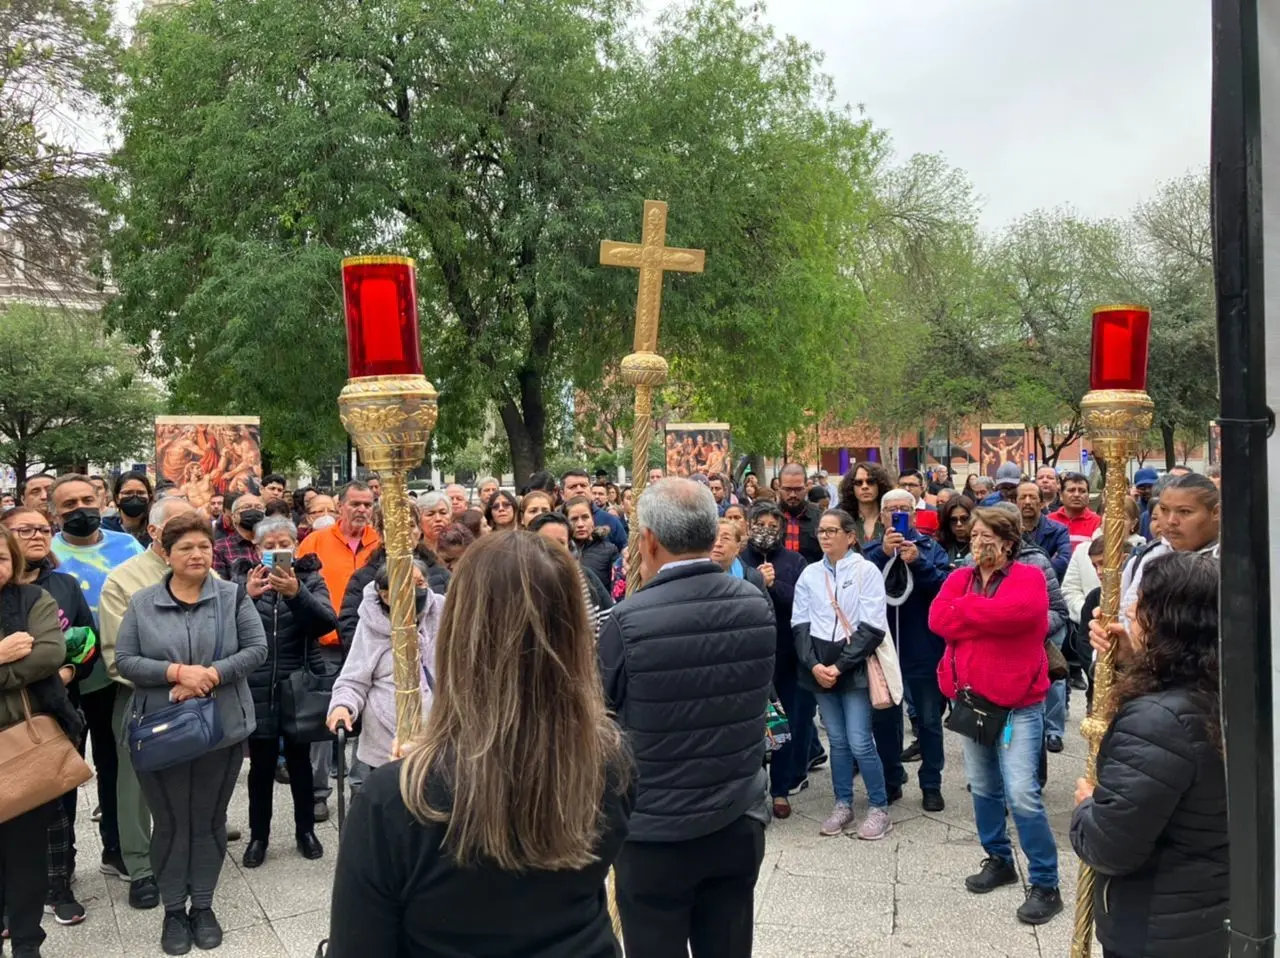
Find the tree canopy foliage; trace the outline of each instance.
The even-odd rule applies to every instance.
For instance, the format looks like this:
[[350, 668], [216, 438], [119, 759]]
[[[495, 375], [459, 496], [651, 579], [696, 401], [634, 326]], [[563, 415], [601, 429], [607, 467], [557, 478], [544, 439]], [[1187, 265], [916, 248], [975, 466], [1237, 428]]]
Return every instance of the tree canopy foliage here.
[[266, 0], [195, 0], [142, 19], [119, 100], [123, 141], [114, 163], [110, 251], [119, 291], [111, 321], [145, 349], [182, 407], [262, 414], [264, 441], [278, 457], [314, 458], [340, 438], [333, 403], [344, 369], [337, 264], [343, 255], [380, 249], [416, 256], [428, 371], [441, 393], [440, 440], [445, 451], [475, 436], [496, 408], [519, 475], [541, 465], [571, 383], [590, 389], [630, 343], [636, 277], [596, 265], [600, 239], [636, 240], [646, 196], [672, 203], [668, 242], [708, 250], [707, 274], [668, 282], [661, 342], [679, 378], [696, 383], [699, 404], [733, 421], [744, 441], [770, 442], [799, 423], [811, 383], [837, 374], [841, 348], [860, 320], [859, 299], [842, 279], [845, 248], [865, 210], [881, 140], [866, 120], [836, 106], [817, 54], [728, 0], [702, 0], [665, 16], [650, 37], [637, 35], [625, 0], [479, 0], [466, 4]]
[[128, 460], [148, 451], [153, 438], [153, 420], [160, 407], [160, 391], [141, 376], [132, 348], [105, 333], [101, 320], [95, 316], [27, 306], [13, 306], [0, 312], [0, 461], [14, 469], [20, 483], [33, 465], [83, 465], [87, 459], [108, 463]]

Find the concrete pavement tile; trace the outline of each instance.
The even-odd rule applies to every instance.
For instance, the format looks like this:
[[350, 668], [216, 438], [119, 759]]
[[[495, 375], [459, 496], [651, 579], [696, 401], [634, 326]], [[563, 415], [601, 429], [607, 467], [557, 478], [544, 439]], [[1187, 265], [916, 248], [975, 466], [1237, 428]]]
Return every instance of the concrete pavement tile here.
[[315, 861], [303, 860], [290, 836], [286, 836], [270, 845], [264, 865], [256, 869], [239, 870], [258, 901], [272, 920], [290, 917], [312, 911], [327, 904], [334, 879], [337, 851], [336, 842], [326, 844], [324, 857]]
[[757, 923], [788, 925], [804, 928], [819, 928], [865, 936], [890, 935], [893, 925], [894, 892], [892, 884], [871, 883], [857, 880], [800, 876], [780, 872], [774, 878], [763, 906], [757, 914]]
[[769, 888], [777, 872], [779, 862], [783, 853], [782, 849], [776, 844], [770, 842], [767, 846], [765, 856], [762, 862], [754, 892], [755, 910], [758, 912], [768, 893]]
[[271, 924], [291, 958], [314, 958], [318, 943], [328, 937], [329, 925], [329, 914], [328, 907], [288, 918], [275, 920]]
[[979, 845], [939, 843], [929, 844], [903, 843], [898, 850], [897, 882], [906, 887], [938, 887], [956, 890], [963, 890], [964, 877], [979, 871], [984, 854]]
[[[964, 890], [900, 884], [896, 887], [894, 958], [990, 958], [995, 955], [1010, 958], [1040, 958], [1039, 946], [1032, 928], [1018, 923], [1014, 913], [1024, 897], [1021, 889], [1015, 885], [984, 895], [973, 895]], [[1064, 915], [1057, 920], [1069, 923], [1070, 919]]]
[[860, 934], [830, 927], [800, 927], [765, 924], [757, 924], [753, 942], [753, 958], [890, 958], [891, 940], [887, 934]]
[[783, 873], [794, 876], [818, 877], [876, 883], [893, 882], [895, 874], [896, 843], [891, 832], [889, 838], [874, 842], [863, 842], [850, 835], [825, 838], [820, 843], [810, 846], [788, 848], [782, 852], [779, 869]]
[[[265, 923], [260, 925], [226, 932], [222, 946], [214, 953], [220, 958], [290, 958], [290, 954], [271, 926]], [[314, 942], [311, 954], [314, 955]], [[156, 953], [160, 953], [157, 946]]]

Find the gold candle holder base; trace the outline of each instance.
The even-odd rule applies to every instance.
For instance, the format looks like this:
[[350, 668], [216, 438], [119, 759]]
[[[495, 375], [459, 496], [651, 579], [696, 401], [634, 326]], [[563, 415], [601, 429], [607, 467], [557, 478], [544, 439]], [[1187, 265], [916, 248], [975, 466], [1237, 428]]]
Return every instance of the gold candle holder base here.
[[[1122, 390], [1099, 390], [1088, 393], [1081, 402], [1086, 433], [1091, 437], [1094, 457], [1106, 465], [1103, 519], [1104, 557], [1099, 617], [1104, 626], [1115, 620], [1119, 613], [1121, 576], [1126, 553], [1127, 525], [1124, 502], [1130, 488], [1126, 471], [1129, 461], [1138, 453], [1142, 439], [1152, 426], [1154, 405], [1146, 392]], [[1107, 654], [1097, 658], [1094, 671], [1094, 693], [1092, 711], [1081, 723], [1081, 730], [1089, 745], [1085, 776], [1090, 783], [1095, 783], [1098, 748], [1111, 722], [1111, 693], [1115, 672], [1115, 646]], [[1072, 958], [1089, 958], [1093, 941], [1095, 872], [1081, 861], [1077, 883], [1075, 924], [1072, 946]]]
[[437, 421], [437, 392], [422, 375], [361, 377], [349, 380], [338, 398], [340, 419], [366, 466], [380, 474], [382, 485], [381, 504], [386, 555], [389, 574], [394, 673], [396, 689], [396, 732], [400, 744], [415, 738], [421, 724], [420, 666], [412, 571], [411, 520], [407, 487], [407, 475], [423, 461], [431, 433]]

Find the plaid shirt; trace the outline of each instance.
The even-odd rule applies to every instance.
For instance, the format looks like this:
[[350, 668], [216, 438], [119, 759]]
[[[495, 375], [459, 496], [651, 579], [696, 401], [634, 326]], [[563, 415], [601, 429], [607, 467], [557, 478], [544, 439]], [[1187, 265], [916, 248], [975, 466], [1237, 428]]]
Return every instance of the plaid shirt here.
[[229, 580], [233, 578], [232, 571], [237, 561], [247, 559], [256, 564], [258, 557], [254, 544], [237, 533], [234, 532], [214, 543], [214, 551], [213, 570], [224, 579]]
[[800, 541], [801, 525], [799, 517], [794, 517], [784, 511], [785, 526], [783, 543], [785, 549], [800, 554]]

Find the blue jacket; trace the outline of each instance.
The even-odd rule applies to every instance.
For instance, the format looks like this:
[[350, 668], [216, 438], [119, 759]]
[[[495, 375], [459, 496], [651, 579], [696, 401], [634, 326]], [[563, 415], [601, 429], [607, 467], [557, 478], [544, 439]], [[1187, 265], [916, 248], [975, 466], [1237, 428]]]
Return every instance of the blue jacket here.
[[[951, 564], [946, 551], [931, 538], [912, 529], [906, 538], [915, 544], [919, 552], [916, 561], [908, 566], [912, 579], [912, 593], [901, 606], [888, 605], [888, 623], [897, 645], [900, 665], [904, 678], [934, 678], [945, 647], [945, 642], [928, 628], [929, 608], [951, 570]], [[873, 541], [862, 546], [863, 556], [883, 572], [891, 558], [883, 549], [882, 541]]]
[[1060, 582], [1063, 578], [1071, 557], [1072, 548], [1067, 527], [1048, 519], [1042, 515], [1036, 528], [1030, 532], [1024, 532], [1022, 538], [1026, 541], [1041, 548], [1047, 555]]
[[626, 528], [622, 521], [604, 509], [593, 505], [593, 520], [596, 526], [607, 526], [610, 530], [608, 541], [613, 543], [621, 552], [625, 553], [628, 542], [628, 536]]

